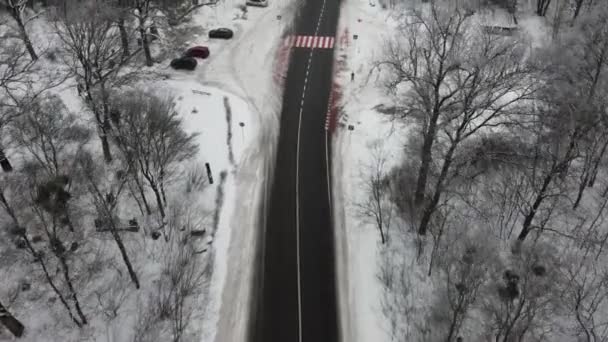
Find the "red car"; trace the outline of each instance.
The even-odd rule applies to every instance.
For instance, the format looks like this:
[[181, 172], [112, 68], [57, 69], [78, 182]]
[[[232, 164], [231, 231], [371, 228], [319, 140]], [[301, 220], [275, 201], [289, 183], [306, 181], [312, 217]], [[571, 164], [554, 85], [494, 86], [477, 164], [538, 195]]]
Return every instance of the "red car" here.
[[184, 57], [192, 57], [205, 59], [208, 58], [210, 53], [208, 47], [204, 46], [197, 46], [190, 48], [184, 53]]

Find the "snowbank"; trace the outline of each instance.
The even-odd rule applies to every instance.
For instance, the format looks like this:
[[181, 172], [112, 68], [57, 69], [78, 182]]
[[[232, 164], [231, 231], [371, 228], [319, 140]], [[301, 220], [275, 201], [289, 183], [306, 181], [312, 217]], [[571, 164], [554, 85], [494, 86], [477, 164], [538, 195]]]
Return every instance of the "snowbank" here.
[[373, 108], [382, 103], [384, 98], [375, 85], [376, 75], [369, 72], [382, 50], [382, 43], [387, 37], [387, 25], [388, 13], [364, 0], [350, 0], [343, 3], [338, 31], [340, 46], [336, 53], [338, 72], [336, 82], [343, 88], [342, 109], [338, 128], [332, 142], [333, 153], [332, 170], [334, 187], [333, 191], [337, 248], [339, 294], [342, 341], [389, 341], [381, 309], [382, 287], [378, 280], [380, 251], [380, 237], [374, 224], [362, 217], [357, 207], [368, 196], [363, 185], [367, 176], [368, 167], [379, 152], [387, 161], [386, 166], [387, 171], [399, 162], [401, 142], [397, 136], [391, 134], [393, 127], [387, 117], [383, 117]]

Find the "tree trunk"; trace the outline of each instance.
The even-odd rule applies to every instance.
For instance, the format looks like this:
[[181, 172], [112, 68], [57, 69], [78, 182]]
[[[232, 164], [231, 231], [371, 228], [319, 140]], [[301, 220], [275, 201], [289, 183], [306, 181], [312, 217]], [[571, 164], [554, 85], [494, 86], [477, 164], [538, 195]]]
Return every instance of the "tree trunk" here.
[[133, 174], [133, 178], [139, 191], [146, 210], [147, 215], [151, 215], [152, 212], [149, 204], [145, 195], [145, 192], [143, 187], [137, 175], [137, 171]]
[[141, 288], [139, 282], [137, 275], [134, 270], [131, 263], [119, 233], [118, 233], [113, 222], [112, 225], [112, 229], [111, 233], [120, 251], [122, 259], [126, 266], [131, 279], [137, 289]]
[[63, 215], [62, 220], [68, 228], [70, 232], [74, 232], [75, 230], [75, 228], [70, 218], [66, 207], [64, 214], [63, 212]]
[[538, 16], [545, 16], [549, 6], [551, 2], [551, 0], [537, 0], [537, 8], [536, 12]]
[[13, 168], [10, 162], [6, 156], [3, 148], [0, 145], [0, 166], [4, 172], [10, 172], [14, 169]]
[[64, 255], [59, 253], [55, 253], [60, 261], [62, 268], [64, 279], [68, 287], [73, 302], [77, 313], [80, 318], [82, 324], [85, 325], [88, 323], [86, 317], [83, 313], [81, 309], [79, 301], [71, 279], [69, 273], [69, 269]]
[[34, 255], [35, 258], [38, 262], [43, 270], [43, 272], [47, 281], [61, 302], [68, 312], [69, 316], [76, 325], [81, 329], [83, 324], [87, 324], [78, 320], [74, 315], [68, 303], [54, 283], [43, 260], [42, 260], [40, 256], [36, 255], [35, 250], [29, 245], [30, 250]]
[[167, 203], [166, 196], [164, 188], [164, 170], [161, 169], [159, 181], [160, 189], [161, 194], [163, 202], [166, 206]]
[[583, 1], [584, 0], [576, 0], [575, 3], [575, 9], [571, 23], [571, 26], [575, 24], [574, 23], [579, 14], [582, 7]]
[[24, 327], [22, 323], [18, 320], [3, 306], [0, 301], [0, 322], [5, 327], [16, 337], [21, 337], [24, 331]]
[[129, 45], [129, 40], [128, 35], [125, 24], [125, 20], [122, 14], [118, 20], [117, 26], [118, 26], [120, 34], [121, 42], [123, 53], [123, 58], [128, 58], [130, 54]]
[[584, 176], [584, 177], [579, 186], [577, 197], [573, 205], [573, 210], [576, 210], [580, 204], [580, 202], [583, 196], [585, 190], [589, 181], [589, 173], [587, 172]]
[[421, 152], [421, 165], [418, 174], [414, 200], [415, 204], [418, 205], [424, 200], [429, 169], [432, 162], [432, 150], [436, 133], [437, 122], [439, 115], [439, 111], [437, 108], [433, 114], [430, 121], [428, 131], [425, 133], [423, 146]]
[[28, 34], [27, 33], [26, 29], [21, 16], [21, 13], [17, 7], [11, 6], [9, 11], [11, 15], [16, 22], [18, 27], [21, 38], [32, 60], [38, 60], [38, 57], [34, 49]]
[[456, 334], [456, 326], [458, 318], [458, 310], [454, 310], [453, 314], [452, 315], [452, 319], [449, 327], [448, 334], [446, 340], [446, 342], [452, 342], [453, 338], [454, 338], [454, 334]]
[[20, 227], [17, 217], [13, 209], [12, 208], [9, 204], [4, 194], [4, 189], [0, 187], [0, 201], [5, 210], [9, 215], [13, 221], [13, 223], [16, 227]]
[[588, 185], [589, 187], [593, 187], [595, 183], [597, 175], [599, 171], [599, 167], [603, 158], [604, 155], [608, 147], [608, 138], [604, 143], [600, 152], [597, 156], [594, 163], [593, 170], [591, 173], [591, 178], [589, 181]]
[[534, 218], [536, 213], [542, 202], [545, 198], [545, 193], [549, 186], [552, 181], [554, 174], [553, 170], [551, 170], [544, 180], [543, 184], [539, 193], [538, 193], [531, 209], [526, 216], [523, 224], [522, 229], [518, 237], [518, 240], [523, 242], [529, 233], [531, 229], [531, 224]]
[[152, 177], [146, 177], [150, 186], [153, 191], [155, 195], [159, 211], [163, 220], [166, 217], [163, 203], [160, 192], [156, 183], [153, 179]]
[[98, 122], [98, 133], [101, 143], [105, 162], [108, 164], [112, 162], [112, 155], [108, 137], [110, 130], [109, 122], [107, 118], [100, 118], [100, 114], [96, 113], [95, 115]]
[[151, 66], [153, 65], [153, 61], [149, 45], [148, 36], [146, 32], [144, 27], [142, 25], [144, 24], [140, 24], [140, 28], [139, 28], [141, 43], [143, 48], [146, 61], [146, 66], [150, 67]]
[[109, 164], [110, 163], [112, 162], [112, 156], [108, 139], [106, 133], [101, 130], [99, 134], [100, 139], [105, 162]]
[[435, 188], [431, 202], [427, 205], [425, 209], [419, 226], [418, 233], [420, 235], [426, 235], [432, 214], [433, 214], [440, 199], [445, 181], [447, 177], [449, 169], [451, 165], [452, 159], [456, 149], [460, 141], [460, 129], [458, 130], [456, 139], [452, 143], [446, 155], [443, 163], [441, 172], [437, 180]]

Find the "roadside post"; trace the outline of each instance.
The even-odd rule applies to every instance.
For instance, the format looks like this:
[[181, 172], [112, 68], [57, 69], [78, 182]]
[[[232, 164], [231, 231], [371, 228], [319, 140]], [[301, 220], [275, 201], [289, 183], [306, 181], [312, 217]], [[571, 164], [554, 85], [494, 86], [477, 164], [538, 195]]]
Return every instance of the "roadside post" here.
[[242, 136], [242, 140], [244, 144], [244, 129], [245, 123], [243, 122], [239, 122], [239, 126], [241, 127]]

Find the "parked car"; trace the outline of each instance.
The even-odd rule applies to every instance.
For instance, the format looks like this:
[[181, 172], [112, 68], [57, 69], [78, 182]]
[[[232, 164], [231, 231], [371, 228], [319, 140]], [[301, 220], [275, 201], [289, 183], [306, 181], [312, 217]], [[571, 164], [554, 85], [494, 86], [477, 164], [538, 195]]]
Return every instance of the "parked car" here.
[[227, 28], [220, 28], [209, 31], [209, 38], [229, 39], [233, 37], [233, 31]]
[[210, 53], [208, 47], [204, 46], [197, 46], [190, 48], [184, 53], [184, 57], [189, 57], [205, 59], [208, 58]]
[[268, 1], [266, 0], [247, 0], [246, 4], [250, 6], [268, 7]]
[[177, 70], [183, 69], [184, 70], [193, 70], [196, 68], [197, 64], [196, 58], [185, 56], [183, 57], [177, 58], [172, 60], [170, 64], [171, 67]]

